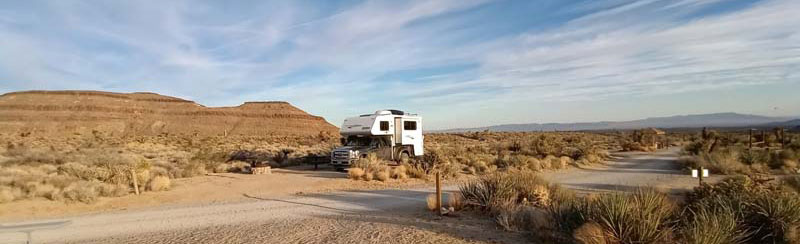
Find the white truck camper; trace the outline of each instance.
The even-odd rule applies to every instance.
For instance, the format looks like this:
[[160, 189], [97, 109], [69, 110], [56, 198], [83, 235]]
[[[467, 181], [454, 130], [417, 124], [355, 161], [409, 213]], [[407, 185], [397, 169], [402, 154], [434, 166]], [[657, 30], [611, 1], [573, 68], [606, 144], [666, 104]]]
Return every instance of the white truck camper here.
[[406, 161], [410, 158], [424, 155], [423, 148], [422, 117], [412, 114], [397, 110], [380, 110], [373, 113], [345, 119], [340, 131], [342, 138], [342, 146], [333, 150], [331, 154], [331, 164], [338, 169], [348, 167], [356, 161], [370, 153], [375, 153], [379, 158], [401, 162]]

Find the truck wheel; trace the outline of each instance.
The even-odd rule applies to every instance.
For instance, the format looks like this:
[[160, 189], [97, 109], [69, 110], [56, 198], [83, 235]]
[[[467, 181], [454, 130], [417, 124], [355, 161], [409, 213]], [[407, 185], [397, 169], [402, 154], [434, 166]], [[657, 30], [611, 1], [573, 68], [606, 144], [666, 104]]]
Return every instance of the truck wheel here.
[[400, 155], [399, 159], [398, 164], [407, 163], [409, 162], [410, 158], [409, 153], [405, 151], [404, 151], [400, 153]]

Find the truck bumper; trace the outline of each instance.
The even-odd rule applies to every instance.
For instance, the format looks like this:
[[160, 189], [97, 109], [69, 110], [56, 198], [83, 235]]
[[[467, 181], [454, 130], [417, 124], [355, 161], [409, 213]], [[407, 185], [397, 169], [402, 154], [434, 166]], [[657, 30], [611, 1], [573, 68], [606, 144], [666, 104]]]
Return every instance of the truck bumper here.
[[334, 159], [331, 161], [331, 165], [336, 166], [349, 166], [354, 163], [355, 163], [356, 159]]

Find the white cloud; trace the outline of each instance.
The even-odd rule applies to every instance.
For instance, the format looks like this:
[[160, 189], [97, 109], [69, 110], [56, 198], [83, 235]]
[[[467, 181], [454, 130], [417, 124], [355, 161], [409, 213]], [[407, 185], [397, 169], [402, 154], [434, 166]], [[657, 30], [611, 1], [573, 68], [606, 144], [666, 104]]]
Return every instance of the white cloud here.
[[[169, 1], [164, 3], [59, 1], [34, 3], [32, 7], [7, 6], [0, 11], [0, 90], [35, 89], [94, 89], [124, 91], [151, 91], [192, 99], [207, 105], [235, 105], [247, 100], [287, 100], [306, 110], [326, 117], [335, 124], [354, 111], [369, 111], [386, 106], [441, 114], [430, 127], [469, 126], [486, 124], [481, 118], [459, 119], [449, 117], [479, 110], [501, 122], [535, 122], [539, 118], [510, 111], [509, 105], [554, 102], [592, 101], [618, 97], [637, 97], [796, 82], [800, 62], [798, 1], [768, 1], [710, 16], [698, 13], [726, 1], [683, 0], [679, 1], [590, 1], [556, 13], [561, 14], [589, 13], [530, 32], [521, 28], [518, 32], [472, 40], [488, 29], [469, 26], [473, 9], [513, 2], [455, 1], [366, 1], [350, 6], [301, 5], [296, 2], [261, 3], [246, 7], [210, 2]], [[381, 75], [394, 71], [447, 66], [467, 63], [478, 68], [439, 74], [429, 74], [403, 82], [378, 80]], [[319, 70], [316, 75], [292, 80], [287, 77]], [[483, 18], [499, 18], [504, 12], [495, 12]]]

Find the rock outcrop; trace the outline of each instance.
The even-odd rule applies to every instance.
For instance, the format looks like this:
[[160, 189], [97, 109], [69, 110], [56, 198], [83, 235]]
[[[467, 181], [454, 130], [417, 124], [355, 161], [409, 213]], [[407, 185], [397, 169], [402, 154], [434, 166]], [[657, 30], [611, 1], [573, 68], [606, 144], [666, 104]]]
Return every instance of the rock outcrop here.
[[0, 95], [0, 133], [23, 133], [54, 136], [67, 134], [100, 133], [116, 136], [158, 135], [163, 134], [200, 136], [204, 137], [211, 136], [241, 135], [256, 136], [310, 136], [324, 134], [333, 135], [338, 132], [338, 128], [325, 121], [322, 117], [310, 115], [286, 102], [248, 102], [236, 107], [206, 107], [188, 100], [151, 93], [118, 93], [95, 91], [23, 91]]

